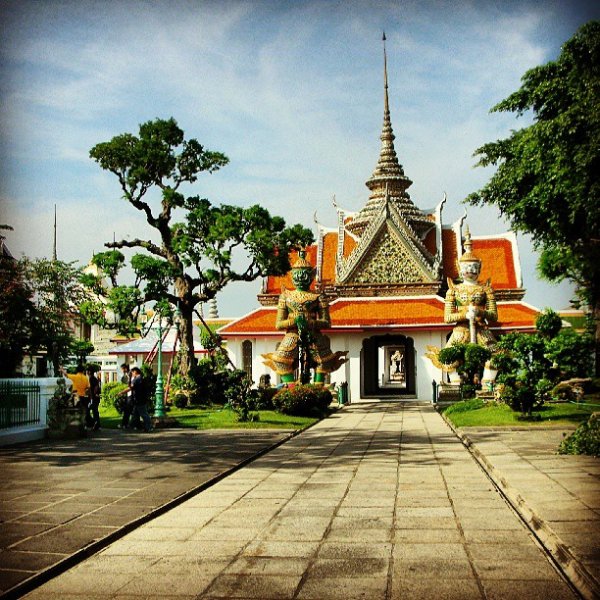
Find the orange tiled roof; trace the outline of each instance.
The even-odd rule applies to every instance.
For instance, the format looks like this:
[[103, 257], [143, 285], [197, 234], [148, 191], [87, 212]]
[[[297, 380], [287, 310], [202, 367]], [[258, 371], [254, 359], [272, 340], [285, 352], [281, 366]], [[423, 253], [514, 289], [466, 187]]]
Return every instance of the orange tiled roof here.
[[498, 322], [490, 325], [492, 329], [504, 330], [519, 329], [535, 329], [535, 321], [540, 312], [537, 309], [525, 303], [517, 301], [511, 302], [502, 302], [498, 303]]
[[[480, 281], [490, 279], [493, 289], [511, 289], [518, 288], [517, 278], [515, 270], [513, 247], [510, 239], [499, 237], [481, 239], [473, 238], [472, 252], [482, 260], [482, 267]], [[444, 228], [443, 233], [443, 243], [444, 253], [443, 260], [444, 276], [453, 279], [458, 279], [458, 270], [455, 232]]]
[[396, 325], [400, 326], [431, 325], [443, 324], [444, 306], [443, 299], [436, 296], [430, 297], [412, 298], [408, 297], [360, 300], [341, 299], [331, 303], [330, 310], [332, 328], [341, 327], [374, 327], [379, 326], [386, 327]]
[[336, 275], [336, 264], [337, 242], [337, 232], [329, 232], [324, 236], [323, 243], [323, 260], [321, 277], [323, 284], [334, 284]]
[[[330, 304], [331, 330], [374, 328], [387, 328], [391, 327], [428, 329], [441, 327], [450, 330], [451, 326], [444, 323], [444, 300], [437, 295], [417, 298], [403, 297], [402, 298], [340, 299]], [[275, 329], [276, 309], [272, 306], [258, 309], [220, 329], [219, 333], [225, 337], [244, 335], [283, 335]], [[491, 325], [493, 329], [504, 331], [516, 329], [534, 329], [535, 320], [540, 311], [519, 301], [498, 303], [499, 321]]]
[[348, 258], [358, 243], [356, 241], [352, 236], [345, 232], [344, 237], [344, 241], [343, 252], [344, 258]]
[[262, 334], [260, 335], [273, 334], [282, 335], [281, 332], [275, 329], [275, 324], [277, 311], [277, 307], [264, 307], [256, 310], [233, 322], [218, 330], [219, 335], [226, 337], [229, 334], [235, 335], [246, 334]]
[[434, 257], [437, 252], [436, 239], [436, 229], [432, 228], [427, 234], [424, 240], [424, 244], [426, 248]]
[[456, 237], [454, 230], [444, 228], [442, 231], [442, 236], [443, 254], [442, 258], [443, 268], [443, 274], [444, 278], [456, 279], [458, 275], [457, 262]]
[[492, 238], [488, 239], [473, 239], [473, 253], [482, 260], [482, 268], [480, 279], [484, 281], [491, 278], [492, 286], [496, 289], [509, 289], [518, 287], [514, 264], [513, 246], [510, 240], [505, 238]]

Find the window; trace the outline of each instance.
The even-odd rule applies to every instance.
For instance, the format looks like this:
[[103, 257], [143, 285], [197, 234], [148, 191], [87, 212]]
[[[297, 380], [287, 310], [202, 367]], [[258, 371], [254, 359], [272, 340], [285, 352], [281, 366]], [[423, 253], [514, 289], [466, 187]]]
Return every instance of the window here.
[[244, 340], [242, 343], [242, 368], [246, 373], [249, 379], [252, 380], [252, 359], [253, 361], [252, 352], [252, 342], [249, 340]]

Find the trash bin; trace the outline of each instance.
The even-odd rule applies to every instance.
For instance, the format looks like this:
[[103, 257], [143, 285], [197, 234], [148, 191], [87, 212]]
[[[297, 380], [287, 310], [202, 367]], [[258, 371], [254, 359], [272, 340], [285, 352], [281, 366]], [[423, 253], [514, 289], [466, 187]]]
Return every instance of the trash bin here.
[[343, 382], [339, 385], [338, 390], [338, 405], [343, 405], [348, 403], [348, 384], [347, 382]]

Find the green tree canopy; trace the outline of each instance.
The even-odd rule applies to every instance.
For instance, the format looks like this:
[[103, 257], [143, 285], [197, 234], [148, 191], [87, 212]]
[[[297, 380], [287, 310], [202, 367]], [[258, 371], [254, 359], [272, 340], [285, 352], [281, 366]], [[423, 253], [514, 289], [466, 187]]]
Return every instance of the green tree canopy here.
[[30, 345], [35, 309], [33, 301], [33, 290], [27, 278], [23, 262], [16, 260], [11, 256], [0, 253], [0, 280], [2, 284], [2, 292], [0, 296], [0, 377], [8, 377], [13, 375], [23, 356], [26, 348]]
[[33, 260], [25, 258], [23, 261], [24, 271], [34, 293], [33, 298], [35, 310], [32, 322], [32, 333], [30, 341], [30, 351], [40, 348], [45, 350], [54, 367], [54, 372], [57, 373], [60, 362], [70, 354], [75, 337], [73, 326], [81, 320], [80, 305], [90, 301], [90, 294], [80, 282], [81, 270], [72, 263], [58, 260], [38, 259]]
[[[115, 251], [99, 254], [92, 260], [110, 276], [113, 289], [107, 293], [109, 309], [119, 317], [120, 326], [134, 324], [133, 307], [152, 301], [179, 307], [181, 316], [179, 323], [181, 344], [180, 371], [186, 375], [195, 362], [193, 351], [193, 315], [197, 305], [211, 299], [231, 281], [252, 281], [267, 274], [284, 274], [289, 268], [289, 252], [313, 241], [312, 232], [300, 226], [286, 227], [284, 219], [270, 216], [268, 211], [259, 205], [243, 208], [224, 204], [217, 206], [198, 196], [187, 196], [180, 192], [181, 185], [194, 183], [202, 172], [212, 173], [229, 163], [224, 154], [207, 150], [195, 139], [184, 140], [184, 133], [173, 118], [166, 120], [157, 119], [140, 125], [138, 136], [126, 133], [91, 148], [90, 155], [103, 168], [117, 176], [125, 201], [143, 213], [158, 242], [141, 237], [104, 244]], [[116, 276], [125, 259], [119, 251], [125, 247], [144, 251], [133, 256], [131, 263], [136, 279], [134, 286], [116, 286]], [[151, 191], [159, 191], [160, 199], [153, 200]]]
[[536, 248], [541, 251], [538, 267], [542, 276], [553, 281], [568, 279], [575, 283], [579, 294], [592, 311], [596, 325], [596, 340], [600, 342], [600, 22], [590, 22], [582, 27], [571, 40], [565, 43], [557, 60], [527, 71], [523, 77], [521, 88], [492, 108], [492, 112], [513, 112], [520, 116], [530, 111], [534, 119], [531, 125], [515, 131], [508, 138], [486, 144], [477, 150], [478, 166], [494, 165], [498, 170], [481, 190], [468, 196], [466, 201], [474, 205], [496, 205], [516, 230], [531, 234]]

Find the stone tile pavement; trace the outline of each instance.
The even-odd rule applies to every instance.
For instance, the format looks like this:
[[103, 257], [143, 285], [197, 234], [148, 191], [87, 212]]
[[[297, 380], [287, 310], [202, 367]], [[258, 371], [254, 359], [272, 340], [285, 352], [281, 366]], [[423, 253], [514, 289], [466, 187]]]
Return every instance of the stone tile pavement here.
[[577, 597], [561, 577], [540, 546], [465, 447], [430, 405], [401, 403], [353, 404], [174, 508], [132, 531], [90, 558], [28, 594], [28, 599], [191, 598], [288, 599], [443, 599], [497, 598], [564, 599]]
[[103, 430], [81, 440], [36, 442], [0, 449], [0, 470], [2, 481], [0, 488], [0, 593], [67, 561], [73, 563], [142, 521], [147, 520], [177, 498], [182, 499], [195, 489], [260, 452], [289, 437], [290, 432], [266, 430], [206, 431], [179, 430], [158, 430], [151, 434]]
[[564, 429], [542, 430], [538, 429], [516, 430], [485, 428], [465, 428], [460, 432], [474, 453], [514, 505], [569, 576], [588, 597], [600, 597], [600, 460], [596, 457], [559, 455], [555, 453], [563, 437]]

